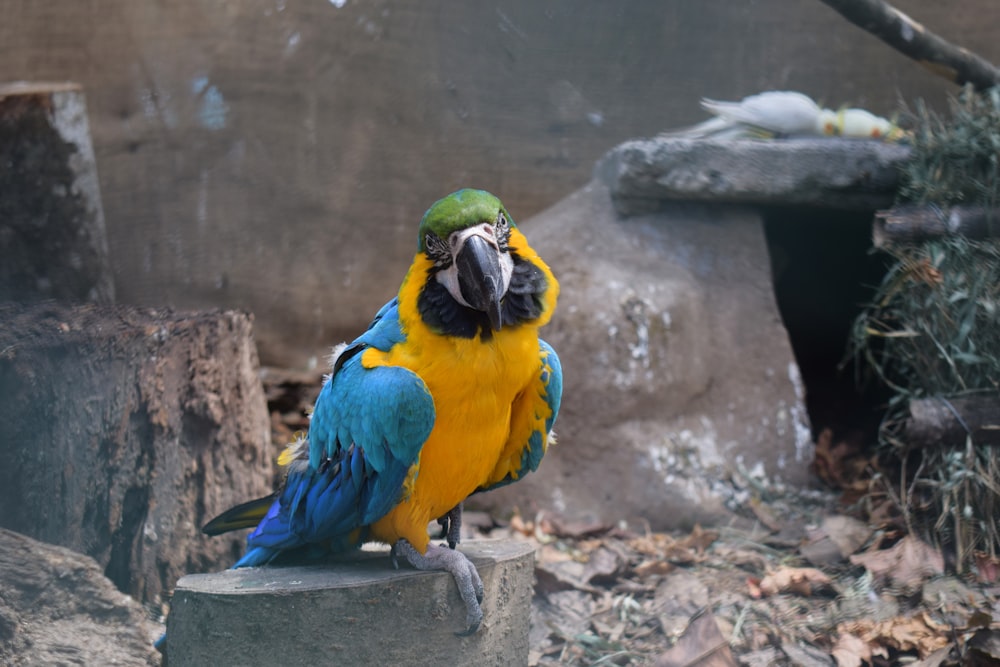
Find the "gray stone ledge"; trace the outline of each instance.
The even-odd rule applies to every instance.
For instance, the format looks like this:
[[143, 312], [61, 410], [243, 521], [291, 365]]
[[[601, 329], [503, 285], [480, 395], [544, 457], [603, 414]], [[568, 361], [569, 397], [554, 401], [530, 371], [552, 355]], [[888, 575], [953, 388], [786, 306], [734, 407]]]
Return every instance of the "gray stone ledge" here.
[[450, 573], [420, 572], [401, 562], [399, 570], [393, 570], [387, 549], [360, 552], [322, 565], [252, 568], [186, 576], [177, 583], [168, 620], [168, 655], [170, 667], [193, 665], [363, 665], [505, 665], [528, 663], [528, 634], [533, 581], [533, 547], [527, 543], [506, 541], [474, 541], [458, 546], [476, 565], [485, 585], [484, 620], [479, 632], [470, 637], [457, 637], [454, 633], [464, 629], [465, 609]]
[[617, 213], [626, 216], [656, 211], [664, 201], [706, 201], [720, 203], [817, 206], [837, 209], [872, 210], [892, 205], [899, 180], [899, 166], [911, 155], [909, 146], [872, 141], [837, 139], [734, 140], [705, 140], [662, 137], [629, 141], [611, 150], [595, 166], [595, 176], [609, 187]]

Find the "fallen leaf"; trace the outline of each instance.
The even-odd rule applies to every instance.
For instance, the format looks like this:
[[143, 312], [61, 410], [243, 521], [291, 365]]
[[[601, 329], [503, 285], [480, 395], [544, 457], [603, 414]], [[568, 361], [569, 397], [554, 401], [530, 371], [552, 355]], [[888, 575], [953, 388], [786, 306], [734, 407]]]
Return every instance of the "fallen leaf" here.
[[751, 510], [760, 523], [773, 533], [779, 533], [782, 527], [782, 523], [774, 512], [758, 498], [752, 498], [748, 504]]
[[989, 628], [993, 621], [992, 614], [982, 610], [977, 610], [970, 615], [966, 622], [965, 628], [967, 629], [979, 628], [977, 629]]
[[630, 539], [626, 543], [627, 547], [644, 555], [655, 557], [677, 564], [689, 564], [702, 562], [705, 558], [705, 552], [719, 537], [718, 531], [701, 529], [700, 525], [696, 525], [691, 533], [683, 538], [677, 539], [669, 535], [660, 533], [652, 533]]
[[962, 619], [967, 619], [973, 611], [988, 604], [986, 596], [981, 592], [971, 587], [961, 579], [956, 576], [943, 576], [933, 578], [925, 583], [922, 588], [920, 600], [924, 607], [952, 617], [952, 622], [962, 625]]
[[753, 651], [741, 653], [740, 658], [740, 662], [746, 667], [770, 667], [779, 662], [779, 654], [778, 649], [772, 646], [769, 646]]
[[916, 651], [921, 658], [925, 658], [935, 651], [948, 645], [949, 641], [950, 626], [938, 624], [925, 613], [905, 617], [901, 616], [881, 621], [872, 621], [865, 618], [838, 624], [837, 631], [856, 635], [871, 646], [875, 655], [875, 647], [891, 648], [900, 651]]
[[871, 537], [872, 531], [865, 522], [839, 514], [824, 518], [821, 524], [808, 532], [809, 540], [799, 548], [799, 553], [813, 565], [830, 565], [840, 562], [855, 552]]
[[817, 476], [832, 488], [845, 488], [863, 476], [869, 461], [861, 454], [866, 448], [863, 433], [853, 433], [848, 437], [835, 442], [833, 431], [829, 428], [824, 428], [818, 436], [814, 450], [814, 460], [811, 467]]
[[602, 590], [589, 584], [582, 579], [584, 565], [571, 561], [560, 562], [536, 563], [535, 570], [536, 584], [535, 588], [536, 592], [546, 595], [555, 592], [573, 590], [595, 594], [599, 594]]
[[863, 640], [855, 635], [848, 633], [840, 633], [831, 653], [835, 660], [838, 667], [860, 667], [865, 662], [870, 662], [872, 655], [870, 646]]
[[510, 519], [509, 526], [512, 531], [529, 537], [534, 535], [535, 529], [534, 522], [523, 519], [520, 514], [514, 514]]
[[898, 504], [891, 498], [885, 495], [882, 499], [875, 498], [875, 493], [866, 491], [866, 493], [862, 493], [858, 498], [866, 497], [873, 505], [868, 517], [868, 522], [870, 526], [876, 529], [898, 528], [903, 524], [901, 511]]
[[654, 594], [654, 605], [657, 610], [677, 616], [688, 618], [700, 609], [707, 606], [709, 602], [708, 588], [698, 577], [686, 570], [679, 570], [668, 575], [661, 581]]
[[876, 581], [888, 583], [890, 587], [904, 595], [910, 595], [920, 590], [925, 580], [944, 571], [943, 557], [938, 550], [909, 534], [888, 549], [855, 554], [850, 557], [850, 563], [865, 567]]
[[589, 558], [584, 567], [581, 577], [584, 582], [597, 584], [613, 582], [624, 567], [625, 562], [621, 555], [610, 549], [602, 546], [590, 553]]
[[926, 657], [910, 664], [910, 667], [939, 667], [944, 660], [948, 659], [954, 646], [950, 644], [949, 645], [936, 650], [931, 653]]
[[701, 528], [700, 524], [696, 524], [690, 534], [681, 540], [681, 545], [686, 548], [692, 549], [701, 554], [719, 538], [719, 532], [716, 530], [706, 530]]
[[760, 582], [759, 587], [761, 595], [765, 597], [781, 593], [792, 593], [805, 596], [811, 596], [814, 590], [831, 586], [832, 582], [828, 576], [816, 568], [804, 568], [782, 567], [777, 570], [766, 575]]
[[540, 520], [540, 524], [544, 533], [562, 538], [579, 539], [600, 535], [606, 533], [613, 527], [609, 524], [591, 521], [568, 521], [556, 516], [545, 514]]
[[787, 641], [781, 644], [782, 650], [792, 663], [798, 667], [831, 667], [831, 662], [827, 654], [814, 647], [802, 643]]
[[674, 646], [659, 656], [655, 663], [657, 667], [736, 667], [737, 664], [727, 642], [722, 634], [714, 617], [710, 611], [705, 610], [692, 617], [687, 627]]
[[656, 559], [654, 560], [645, 560], [633, 569], [634, 574], [642, 579], [653, 575], [665, 575], [675, 570], [677, 566], [665, 560]]
[[970, 664], [995, 664], [1000, 663], [1000, 629], [991, 629], [978, 630], [970, 640], [968, 644], [968, 649], [970, 653], [974, 653], [979, 662]]
[[821, 530], [836, 544], [844, 558], [856, 552], [871, 536], [872, 530], [868, 524], [852, 517], [841, 515], [834, 515], [825, 517], [821, 525]]
[[976, 566], [976, 572], [978, 581], [985, 583], [994, 583], [1000, 580], [1000, 558], [985, 553], [980, 551], [975, 551], [974, 555]]

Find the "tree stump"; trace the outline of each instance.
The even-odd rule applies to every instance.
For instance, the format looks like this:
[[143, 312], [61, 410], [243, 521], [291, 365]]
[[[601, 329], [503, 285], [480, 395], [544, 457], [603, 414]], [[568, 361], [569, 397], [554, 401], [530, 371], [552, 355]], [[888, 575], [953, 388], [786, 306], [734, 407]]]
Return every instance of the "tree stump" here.
[[113, 303], [114, 294], [95, 159], [89, 132], [84, 93], [79, 85], [71, 83], [38, 84], [15, 83], [0, 85], [0, 257], [0, 301], [34, 302], [49, 299], [77, 302]]
[[259, 376], [251, 316], [237, 312], [178, 313], [118, 307], [48, 305], [0, 305], [0, 435], [5, 460], [0, 469], [0, 525], [37, 539], [71, 548], [93, 557], [119, 589], [143, 601], [152, 601], [184, 574], [227, 568], [244, 548], [241, 537], [208, 538], [200, 533], [200, 524], [231, 505], [272, 492], [274, 466], [267, 409]]
[[483, 624], [475, 635], [458, 638], [454, 633], [465, 629], [465, 609], [451, 575], [443, 572], [419, 572], [402, 563], [399, 570], [393, 570], [387, 549], [357, 552], [332, 563], [305, 567], [262, 567], [186, 576], [178, 582], [168, 619], [167, 656], [171, 667], [221, 664], [258, 665], [405, 665], [502, 666], [527, 664], [533, 573], [533, 546], [522, 542], [482, 541], [459, 545], [476, 566], [484, 582]]

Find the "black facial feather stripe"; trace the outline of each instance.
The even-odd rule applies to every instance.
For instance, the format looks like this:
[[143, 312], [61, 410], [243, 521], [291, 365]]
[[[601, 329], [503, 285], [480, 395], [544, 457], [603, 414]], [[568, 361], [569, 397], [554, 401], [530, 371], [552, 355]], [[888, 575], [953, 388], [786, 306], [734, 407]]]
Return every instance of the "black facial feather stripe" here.
[[[493, 333], [486, 313], [469, 308], [455, 301], [445, 287], [439, 283], [435, 277], [436, 270], [428, 271], [427, 280], [418, 300], [418, 309], [426, 325], [440, 334], [472, 339], [479, 334], [484, 342], [489, 340]], [[538, 318], [543, 311], [541, 298], [547, 288], [546, 278], [538, 267], [513, 252], [514, 266], [510, 285], [502, 303], [503, 326], [513, 326]]]
[[428, 257], [434, 262], [435, 268], [442, 269], [446, 268], [451, 265], [452, 259], [451, 254], [445, 242], [434, 234], [428, 233], [425, 238], [425, 251]]

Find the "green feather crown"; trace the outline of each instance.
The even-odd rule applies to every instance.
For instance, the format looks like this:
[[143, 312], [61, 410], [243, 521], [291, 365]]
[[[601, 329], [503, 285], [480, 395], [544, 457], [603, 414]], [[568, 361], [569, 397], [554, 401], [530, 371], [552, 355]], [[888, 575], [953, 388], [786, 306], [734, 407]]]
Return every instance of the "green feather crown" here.
[[418, 249], [422, 252], [426, 252], [426, 237], [430, 233], [444, 240], [453, 232], [486, 222], [493, 225], [502, 211], [512, 228], [516, 226], [501, 202], [495, 195], [483, 190], [466, 188], [457, 191], [435, 202], [425, 213], [418, 230]]

